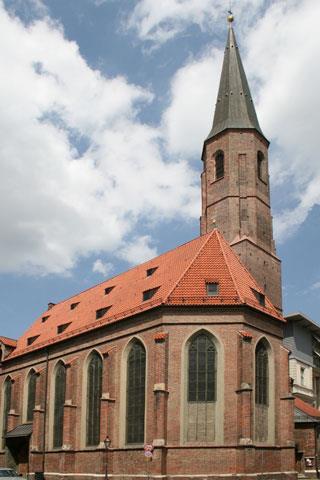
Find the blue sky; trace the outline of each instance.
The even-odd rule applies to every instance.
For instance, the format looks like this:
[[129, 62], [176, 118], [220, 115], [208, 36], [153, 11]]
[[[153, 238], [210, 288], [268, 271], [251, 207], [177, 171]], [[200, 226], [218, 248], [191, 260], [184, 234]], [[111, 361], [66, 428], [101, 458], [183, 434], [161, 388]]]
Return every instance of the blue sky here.
[[[211, 126], [227, 29], [225, 18], [230, 2], [218, 0], [67, 0], [0, 0], [0, 27], [2, 34], [0, 49], [0, 125], [2, 141], [0, 148], [1, 185], [0, 284], [0, 335], [17, 338], [45, 309], [48, 302], [57, 302], [130, 267], [193, 238], [199, 234], [201, 153], [203, 141]], [[320, 67], [316, 61], [320, 40], [314, 36], [320, 11], [320, 4], [314, 0], [287, 1], [244, 0], [234, 3], [235, 29], [262, 129], [271, 142], [270, 161], [274, 223], [278, 254], [283, 262], [284, 312], [301, 311], [319, 322], [320, 271], [319, 267], [320, 169], [318, 141], [320, 117]]]

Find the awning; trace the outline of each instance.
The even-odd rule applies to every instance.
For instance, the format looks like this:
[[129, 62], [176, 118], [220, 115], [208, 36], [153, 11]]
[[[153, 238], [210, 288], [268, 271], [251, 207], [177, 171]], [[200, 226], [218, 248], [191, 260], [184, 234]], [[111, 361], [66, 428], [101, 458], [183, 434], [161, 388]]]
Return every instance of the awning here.
[[12, 430], [6, 433], [5, 438], [27, 437], [32, 434], [32, 424], [30, 423], [27, 424], [23, 424], [19, 425]]

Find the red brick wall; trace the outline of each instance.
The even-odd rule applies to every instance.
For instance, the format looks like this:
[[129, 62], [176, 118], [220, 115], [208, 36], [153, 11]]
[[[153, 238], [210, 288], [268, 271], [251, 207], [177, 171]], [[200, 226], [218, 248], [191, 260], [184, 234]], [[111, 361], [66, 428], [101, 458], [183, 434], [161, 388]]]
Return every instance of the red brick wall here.
[[[284, 473], [294, 471], [294, 449], [290, 427], [292, 420], [292, 403], [288, 398], [288, 353], [282, 346], [282, 327], [280, 323], [249, 310], [235, 309], [220, 309], [214, 308], [193, 309], [173, 308], [163, 311], [162, 317], [156, 311], [136, 317], [51, 347], [49, 354], [48, 410], [52, 407], [50, 397], [52, 372], [57, 361], [62, 358], [67, 365], [67, 386], [65, 413], [64, 448], [58, 451], [51, 451], [49, 438], [51, 415], [49, 411], [46, 420], [46, 445], [45, 468], [48, 478], [53, 480], [56, 473], [104, 475], [106, 454], [102, 445], [97, 448], [87, 448], [81, 443], [83, 374], [85, 360], [93, 347], [103, 354], [103, 389], [101, 431], [101, 441], [108, 434], [112, 442], [111, 449], [108, 454], [108, 470], [110, 474], [127, 476], [180, 475], [187, 477], [200, 474], [206, 476], [274, 472], [271, 478], [295, 478]], [[181, 384], [183, 360], [183, 346], [192, 333], [202, 328], [209, 330], [220, 342], [223, 364], [223, 441], [212, 445], [188, 444], [183, 440], [182, 425], [183, 388]], [[121, 442], [120, 424], [124, 422], [120, 396], [123, 373], [123, 354], [128, 343], [136, 334], [144, 342], [147, 351], [146, 420], [146, 442], [151, 443], [156, 440], [153, 462], [147, 462], [143, 453], [143, 445], [138, 448], [124, 447]], [[280, 426], [276, 431], [276, 437], [272, 445], [256, 445], [254, 438], [254, 402], [252, 388], [254, 381], [254, 351], [256, 343], [264, 334], [268, 340], [272, 349], [275, 367], [275, 420]], [[44, 353], [35, 353], [4, 363], [1, 372], [1, 383], [9, 371], [20, 379], [16, 384], [14, 411], [16, 425], [22, 422], [23, 389], [26, 376], [32, 365], [39, 372], [34, 431], [31, 441], [30, 472], [42, 471], [42, 438], [46, 358]], [[245, 339], [239, 334], [239, 330], [246, 330], [252, 338]], [[6, 464], [3, 451], [0, 455], [1, 465]]]

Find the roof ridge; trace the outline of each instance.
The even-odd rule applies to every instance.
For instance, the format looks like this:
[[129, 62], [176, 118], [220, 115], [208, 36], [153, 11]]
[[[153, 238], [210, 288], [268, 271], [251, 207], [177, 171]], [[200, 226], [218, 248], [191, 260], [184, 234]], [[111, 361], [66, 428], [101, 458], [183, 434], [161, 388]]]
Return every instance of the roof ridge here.
[[228, 259], [224, 250], [224, 246], [222, 240], [223, 239], [224, 241], [224, 239], [218, 229], [217, 232], [217, 237], [220, 247], [231, 277], [235, 288], [239, 298], [242, 303], [245, 303], [243, 298], [241, 294], [240, 293], [237, 282], [236, 283], [235, 277], [231, 269]]
[[185, 269], [176, 282], [165, 298], [163, 302], [164, 303], [166, 303], [172, 294], [173, 292], [184, 277], [195, 261], [198, 257], [209, 240], [213, 235], [215, 231], [214, 229], [213, 231], [208, 234], [203, 235], [203, 236], [207, 235], [207, 238], [201, 246], [194, 257], [192, 259], [189, 264]]

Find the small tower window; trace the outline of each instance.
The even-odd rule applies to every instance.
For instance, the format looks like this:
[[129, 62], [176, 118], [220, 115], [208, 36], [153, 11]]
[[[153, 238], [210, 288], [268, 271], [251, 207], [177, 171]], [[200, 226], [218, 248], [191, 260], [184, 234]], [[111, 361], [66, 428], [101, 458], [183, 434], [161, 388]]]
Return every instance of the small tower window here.
[[266, 182], [266, 172], [265, 159], [264, 154], [260, 151], [258, 151], [257, 154], [257, 175], [260, 180], [264, 182]]
[[215, 180], [217, 180], [224, 177], [224, 155], [223, 151], [219, 150], [215, 155]]

